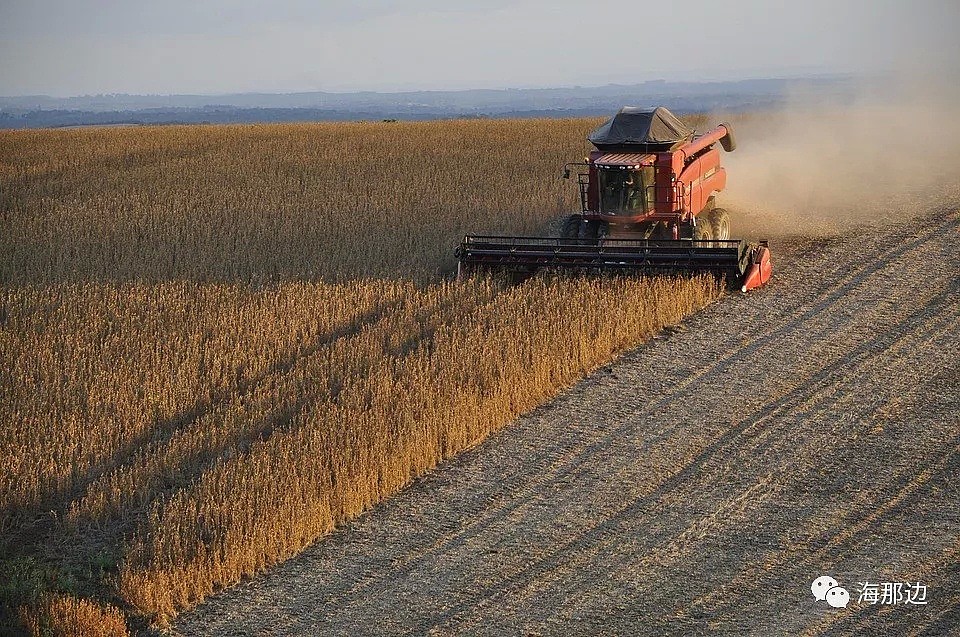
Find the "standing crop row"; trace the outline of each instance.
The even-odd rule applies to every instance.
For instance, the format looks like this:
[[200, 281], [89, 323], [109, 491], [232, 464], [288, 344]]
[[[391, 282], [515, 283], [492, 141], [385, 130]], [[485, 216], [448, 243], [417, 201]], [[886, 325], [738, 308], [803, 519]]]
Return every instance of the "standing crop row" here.
[[118, 627], [116, 604], [130, 617], [164, 619], [213, 592], [294, 554], [327, 532], [551, 396], [609, 358], [715, 299], [720, 292], [714, 280], [534, 279], [516, 287], [486, 278], [449, 282], [453, 247], [466, 231], [543, 232], [576, 203], [574, 189], [559, 179], [559, 166], [582, 155], [591, 120], [458, 121], [452, 122], [148, 128], [0, 132], [0, 389], [0, 578], [13, 582], [0, 599], [0, 615], [19, 615], [26, 626], [46, 630], [70, 619]]

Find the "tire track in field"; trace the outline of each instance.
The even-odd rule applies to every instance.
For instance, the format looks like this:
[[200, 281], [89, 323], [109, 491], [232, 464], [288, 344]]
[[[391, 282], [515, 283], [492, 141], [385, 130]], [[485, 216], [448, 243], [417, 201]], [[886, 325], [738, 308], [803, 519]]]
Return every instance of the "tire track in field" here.
[[[806, 321], [811, 320], [854, 292], [868, 280], [870, 276], [886, 266], [889, 261], [908, 255], [938, 237], [943, 229], [953, 224], [948, 219], [939, 224], [932, 225], [905, 244], [895, 244], [882, 252], [876, 260], [865, 260], [840, 280], [840, 288], [831, 288], [809, 307], [797, 309], [786, 324], [772, 324], [758, 323], [747, 346], [726, 351], [723, 357], [702, 367], [662, 394], [660, 398], [628, 414], [632, 415], [641, 411], [650, 413], [669, 408], [687, 390], [711, 376], [719, 376], [730, 370], [741, 358], [761, 353], [764, 348]], [[626, 433], [634, 424], [628, 423], [596, 439], [570, 444], [568, 449], [545, 468], [538, 468], [535, 479], [529, 481], [529, 472], [518, 475], [522, 479], [526, 478], [522, 491], [513, 491], [500, 509], [481, 508], [470, 521], [455, 528], [440, 538], [425, 552], [412, 555], [405, 561], [390, 566], [399, 577], [407, 575], [454, 543], [463, 543], [479, 536], [495, 525], [500, 524], [528, 504], [527, 499], [521, 497], [521, 493], [549, 492], [554, 486], [576, 475], [580, 465]], [[389, 583], [379, 579], [366, 579], [342, 593], [344, 597], [352, 597], [361, 593], [376, 596], [388, 593]], [[817, 338], [827, 340], [837, 335], [820, 334]], [[663, 437], [668, 437], [678, 426], [664, 432]], [[516, 478], [518, 474], [500, 480], [504, 483]], [[335, 598], [330, 601], [335, 604], [339, 600]]]
[[[225, 592], [177, 621], [176, 630], [189, 634], [251, 633], [416, 634], [588, 633], [602, 629], [605, 634], [699, 633], [707, 629], [704, 610], [718, 628], [751, 633], [743, 617], [769, 620], [770, 607], [738, 604], [695, 588], [694, 575], [734, 588], [747, 574], [759, 575], [753, 589], [772, 586], [765, 556], [803, 576], [816, 559], [850, 561], [844, 552], [884, 524], [899, 524], [919, 497], [944, 497], [930, 487], [950, 465], [936, 464], [930, 441], [940, 429], [916, 432], [931, 467], [928, 480], [895, 464], [888, 478], [844, 509], [825, 499], [795, 512], [781, 509], [781, 498], [807, 475], [864, 448], [851, 442], [829, 452], [823, 440], [844, 423], [886, 412], [901, 418], [916, 412], [889, 412], [897, 391], [911, 400], [928, 390], [929, 378], [885, 380], [889, 374], [906, 374], [944, 338], [958, 338], [955, 219], [937, 219], [903, 242], [895, 240], [914, 224], [891, 228], [852, 240], [838, 240], [809, 262], [779, 264], [774, 285], [758, 294], [728, 299], [700, 313], [668, 339], [657, 339], [580, 384], [568, 395], [521, 419], [521, 426], [509, 428], [272, 573]], [[808, 520], [833, 520], [820, 536], [833, 544], [760, 551], [749, 543], [751, 530], [737, 527], [756, 518], [788, 541]], [[728, 422], [707, 422], [701, 412], [711, 401], [704, 396], [745, 396], [726, 411]], [[815, 626], [819, 618], [782, 605], [775, 607], [794, 629]], [[733, 554], [747, 558], [738, 564], [726, 563], [715, 541], [744, 542]], [[643, 595], [671, 607], [652, 613]], [[696, 332], [714, 330], [708, 350]], [[650, 580], [629, 585], [634, 573], [644, 573]], [[805, 259], [801, 245], [793, 248], [794, 259]], [[693, 595], [675, 588], [693, 583]], [[639, 391], [656, 397], [652, 400], [634, 397]], [[867, 421], [854, 428], [862, 438]]]
[[[953, 568], [954, 584], [960, 584], [956, 559], [960, 550], [960, 540], [940, 556], [935, 556], [932, 560], [909, 572], [898, 573], [897, 581], [917, 581], [925, 583], [933, 593], [927, 600], [938, 614], [933, 623], [948, 615], [960, 612], [956, 605], [960, 595], [960, 587], [938, 585], [928, 578], [938, 571]], [[950, 470], [950, 465], [954, 464], [953, 472], [960, 468], [960, 435], [952, 443], [947, 452], [933, 467], [929, 467], [900, 490], [891, 500], [872, 512], [855, 532], [861, 533], [872, 527], [881, 527], [888, 521], [890, 514], [916, 504], [916, 500], [922, 495], [936, 471]], [[890, 618], [898, 610], [893, 606], [876, 605], [842, 613], [834, 613], [802, 632], [806, 636], [822, 635], [826, 630], [850, 632], [865, 629], [872, 624]], [[852, 533], [845, 529], [836, 543], [848, 543], [853, 540]], [[851, 584], [850, 591], [852, 601], [856, 601], [856, 594]], [[817, 552], [822, 555], [827, 552], [826, 547]], [[945, 601], [942, 596], [945, 592], [948, 596]]]
[[[907, 486], [889, 499], [878, 509], [868, 505], [860, 509], [848, 508], [835, 514], [833, 522], [846, 527], [846, 531], [812, 554], [808, 551], [802, 552], [808, 559], [803, 559], [798, 549], [779, 556], [777, 563], [781, 565], [787, 560], [791, 560], [790, 567], [800, 581], [810, 573], [821, 569], [826, 570], [835, 562], [826, 560], [830, 551], [837, 549], [838, 544], [852, 546], [863, 536], [876, 532], [870, 528], [884, 524], [889, 516], [902, 511], [909, 505], [901, 501], [908, 496], [915, 501], [922, 496], [933, 472], [925, 470], [917, 476], [917, 467], [906, 467], [899, 475], [887, 480], [881, 493], [888, 493], [906, 482]], [[938, 306], [930, 309], [932, 319], [916, 326], [917, 330], [914, 340], [925, 346], [939, 339], [940, 343], [926, 348], [927, 354], [946, 344], [947, 350], [957, 349], [955, 344], [960, 336], [960, 322], [957, 318], [958, 281], [955, 277], [947, 287], [947, 291]], [[726, 607], [733, 613], [742, 612], [740, 599], [751, 592], [773, 584], [769, 579], [771, 570], [770, 553], [761, 556], [750, 569], [744, 571], [722, 588], [694, 602], [693, 606], [703, 607], [708, 600], [726, 600]], [[900, 341], [899, 352], [885, 350], [886, 358], [894, 357], [919, 367], [930, 362], [916, 352], [911, 359], [914, 343]], [[934, 458], [939, 471], [946, 472], [945, 463], [952, 460], [956, 452], [955, 441], [945, 441], [948, 452], [946, 456]], [[946, 406], [938, 413], [956, 413], [955, 407]], [[907, 391], [912, 380], [908, 379], [900, 383]], [[782, 578], [785, 574], [785, 569], [775, 574]], [[854, 387], [846, 392], [855, 397]], [[851, 404], [856, 398], [850, 398], [843, 401]], [[950, 360], [948, 355], [941, 355], [942, 360]], [[857, 431], [850, 431], [851, 435], [856, 436]], [[808, 444], [800, 449], [809, 449]], [[767, 581], [761, 578], [766, 573]]]
[[[838, 572], [834, 566], [862, 540], [880, 532], [896, 515], [904, 515], [924, 497], [930, 495], [931, 479], [951, 470], [960, 452], [960, 436], [950, 442], [947, 452], [938, 458], [918, 476], [906, 469], [885, 484], [880, 497], [892, 489], [893, 493], [877, 507], [863, 502], [858, 509], [850, 507], [843, 511], [825, 512], [823, 517], [832, 517], [834, 525], [842, 527], [842, 531], [817, 549], [806, 546], [796, 546], [771, 560], [769, 555], [764, 555], [761, 560], [736, 575], [721, 588], [711, 592], [709, 605], [701, 597], [685, 608], [680, 615], [687, 619], [699, 616], [721, 617], [735, 623], [737, 615], [744, 613], [743, 597], [763, 600], [763, 591], [775, 585], [775, 580], [799, 582], [798, 590], [805, 592], [806, 585], [814, 575], [824, 572]], [[857, 616], [852, 611], [831, 613], [819, 623], [807, 628], [802, 634], [809, 635], [820, 634], [833, 623]], [[855, 597], [851, 581], [844, 580], [844, 584]], [[896, 483], [902, 479], [907, 484], [897, 490]], [[831, 558], [831, 554], [841, 552], [839, 557]], [[898, 572], [897, 577], [902, 577], [906, 573]], [[763, 609], [758, 607], [749, 610], [758, 611]], [[806, 526], [798, 523], [793, 528]]]
[[[845, 273], [837, 285], [828, 289], [810, 306], [797, 308], [787, 323], [769, 325], [764, 322], [757, 323], [746, 333], [753, 338], [743, 347], [727, 350], [721, 358], [698, 369], [667, 391], [660, 393], [661, 397], [637, 410], [652, 412], [669, 407], [681, 394], [707, 377], [721, 375], [729, 370], [740, 358], [762, 352], [763, 348], [804, 322], [812, 319], [852, 293], [891, 260], [900, 258], [926, 245], [953, 223], [944, 219], [941, 223], [928, 226], [907, 243], [890, 244], [873, 258], [865, 258], [854, 267], [844, 269]], [[545, 491], [575, 475], [580, 464], [621, 436], [634, 425], [628, 424], [598, 439], [579, 442], [574, 439], [567, 441], [567, 451], [557, 455], [549, 465], [538, 469], [534, 480], [529, 480], [529, 468], [501, 479], [502, 485], [523, 481], [522, 493]], [[492, 526], [507, 518], [526, 504], [519, 491], [514, 491], [501, 509], [492, 511], [486, 508], [474, 513], [473, 519], [435, 540], [428, 550], [391, 565], [398, 577], [410, 573], [452, 544], [467, 541], [484, 533]], [[377, 579], [364, 579], [348, 590], [342, 591], [343, 597], [352, 597], [362, 593], [372, 595], [385, 595], [388, 585], [372, 588], [377, 582], [388, 584]], [[552, 454], [545, 450], [543, 455], [549, 459]]]
[[[843, 531], [830, 531], [826, 523], [823, 539], [815, 538], [806, 545], [761, 554], [748, 569], [742, 570], [723, 587], [695, 601], [690, 608], [699, 607], [693, 614], [706, 615], [716, 614], [716, 608], [723, 608], [731, 617], [744, 612], [741, 600], [755, 590], [759, 596], [765, 587], [776, 587], [776, 578], [800, 582], [797, 591], [811, 578], [811, 573], [828, 572], [842, 572], [843, 563], [856, 558], [859, 547], [882, 535], [882, 528], [891, 526], [891, 522], [907, 518], [924, 498], [942, 499], [931, 479], [942, 481], [956, 463], [960, 437], [950, 438], [960, 431], [960, 419], [955, 415], [960, 402], [955, 396], [951, 402], [936, 404], [936, 400], [928, 402], [924, 409], [936, 414], [952, 414], [953, 428], [941, 422], [923, 422], [923, 412], [900, 412], [901, 423], [920, 418], [921, 426], [932, 425], [948, 437], [942, 443], [924, 446], [921, 456], [913, 456], [914, 464], [901, 462], [899, 472], [891, 475], [885, 470], [877, 477], [881, 487], [864, 496], [854, 491], [852, 505], [821, 515]], [[940, 341], [938, 345], [956, 343], [960, 335], [960, 328], [955, 309], [952, 315], [931, 322], [924, 334], [918, 334], [917, 340]], [[915, 354], [913, 360], [918, 366], [929, 363], [924, 357], [937, 350], [931, 345], [924, 355]], [[799, 525], [801, 530], [810, 527], [808, 523]], [[949, 354], [941, 355], [941, 360], [949, 360]], [[946, 447], [947, 453], [941, 456], [941, 447]], [[894, 563], [875, 567], [895, 567]], [[932, 331], [938, 338], [927, 337]]]
[[[831, 432], [822, 433], [816, 441], [816, 425], [805, 426], [794, 427], [787, 431], [770, 426], [760, 430], [760, 434], [744, 439], [744, 446], [729, 446], [723, 450], [723, 460], [711, 471], [692, 474], [682, 483], [687, 487], [676, 496], [689, 503], [701, 495], [704, 500], [710, 495], [709, 486], [713, 480], [720, 481], [724, 475], [733, 475], [738, 471], [752, 476], [748, 468], [738, 467], [744, 454], [752, 459], [752, 464], [774, 468], [758, 477], [757, 484], [769, 484], [774, 490], [800, 475], [806, 469], [805, 464], [825, 445], [829, 445]], [[854, 360], [848, 360], [850, 373], [844, 377], [825, 378], [817, 381], [803, 397], [804, 406], [796, 405], [792, 421], [815, 423], [817, 413], [828, 413], [842, 403], [852, 401], [847, 398], [850, 391], [868, 371], [877, 366], [877, 359], [867, 358], [862, 354], [871, 350], [875, 343], [871, 342], [860, 347]], [[943, 308], [950, 300], [960, 300], [957, 290], [951, 290], [946, 294], [940, 295], [930, 304], [914, 313], [898, 325], [896, 338], [877, 338], [888, 341], [886, 353], [897, 354], [914, 347], [923, 336], [914, 334], [908, 329], [915, 318], [928, 311]], [[685, 531], [675, 539], [666, 538], [649, 542], [653, 547], [648, 558], [634, 565], [654, 562], [664, 564], [662, 557], [666, 552], [674, 562], [680, 555], [676, 547], [684, 548], [680, 542], [689, 532]], [[936, 324], [929, 326], [929, 330], [936, 330], [943, 325], [956, 325], [960, 312], [954, 310], [952, 314], [941, 318]], [[861, 518], [868, 521], [872, 519], [871, 509], [859, 511], [849, 510], [841, 520]], [[866, 528], [865, 523], [846, 524], [849, 541]], [[768, 411], [755, 419], [743, 433], [768, 421], [774, 413]], [[720, 519], [709, 518], [718, 528], [735, 521], [726, 518]], [[876, 406], [868, 406], [866, 410], [859, 413], [860, 418], [876, 411]], [[749, 586], [740, 585], [737, 591], [742, 594], [750, 590]], [[689, 529], [696, 529], [701, 526], [702, 520], [696, 520]], [[753, 503], [757, 504], [774, 493], [767, 493]], [[784, 462], [784, 454], [792, 448], [797, 450], [793, 455], [787, 454]], [[598, 552], [608, 549], [610, 545], [598, 547]], [[816, 555], [822, 556], [826, 550], [819, 550]], [[804, 440], [815, 443], [801, 445]], [[923, 476], [929, 477], [928, 471]]]
[[[778, 414], [798, 409], [805, 403], [812, 405], [803, 413], [811, 413], [821, 402], [832, 399], [829, 405], [818, 407], [822, 412], [844, 399], [839, 393], [843, 386], [855, 383], [859, 379], [836, 375], [831, 369], [824, 369], [781, 400], [746, 419], [743, 425], [730, 429], [713, 444], [709, 445], [697, 459], [673, 475], [650, 494], [642, 496], [600, 525], [577, 537], [555, 551], [517, 577], [500, 584], [485, 597], [472, 601], [469, 608], [479, 621], [478, 611], [508, 596], [515, 596], [522, 589], [534, 586], [559, 568], [570, 570], [611, 548], [623, 536], [618, 527], [623, 518], [649, 513], [658, 500], [685, 485], [696, 482], [717, 456], [746, 452], [753, 458], [758, 452], [764, 457], [778, 448], [793, 445], [802, 429], [795, 430], [792, 439], [773, 435], [782, 431], [772, 428], [762, 429], [758, 435], [747, 440], [748, 446], [740, 446], [740, 439]], [[653, 542], [654, 548], [638, 566], [652, 562], [664, 564], [679, 557], [685, 540], [703, 532], [709, 525], [722, 526], [734, 513], [743, 513], [748, 506], [762, 502], [772, 493], [755, 493], [759, 487], [770, 485], [777, 473], [777, 482], [782, 482], [788, 468], [782, 464], [762, 463], [774, 468], [732, 501], [722, 503], [715, 517], [696, 519], [674, 539]], [[949, 289], [911, 313], [893, 329], [896, 336], [888, 346], [906, 348], [914, 345], [911, 338], [917, 318], [947, 306], [949, 302], [958, 298], [957, 289]], [[885, 332], [848, 354], [845, 362], [854, 373], [876, 365], [876, 359], [866, 358], [866, 354], [873, 351], [878, 343], [890, 340], [890, 332]], [[790, 459], [790, 471], [795, 474], [804, 468], [800, 465], [817, 449], [806, 446], [806, 455], [797, 455]], [[441, 620], [450, 620], [469, 609], [464, 606], [448, 612]], [[731, 459], [720, 465], [711, 475], [729, 473]], [[955, 311], [952, 315], [941, 319], [940, 323], [955, 322], [959, 313]], [[458, 629], [471, 626], [470, 622], [456, 625]], [[831, 396], [822, 395], [829, 389], [833, 392]], [[425, 630], [431, 627], [423, 624], [418, 629]], [[569, 602], [578, 601], [575, 595]]]
[[[869, 497], [858, 498], [854, 507], [848, 507], [835, 521], [843, 530], [836, 534], [829, 534], [821, 541], [815, 542], [821, 546], [813, 554], [799, 546], [779, 551], [774, 561], [769, 554], [764, 554], [755, 562], [742, 569], [727, 584], [694, 600], [690, 605], [711, 612], [730, 606], [722, 600], [732, 598], [732, 592], [745, 593], [764, 585], [762, 578], [775, 567], [800, 571], [802, 566], [808, 565], [817, 569], [824, 569], [836, 561], [827, 561], [829, 552], [844, 545], [850, 546], [872, 526], [883, 524], [890, 513], [914, 503], [922, 489], [928, 486], [932, 477], [945, 468], [949, 462], [955, 461], [960, 441], [960, 436], [947, 444], [947, 453], [937, 458], [917, 475], [917, 468], [908, 466], [888, 478], [880, 492], [894, 492], [878, 506], [872, 504]], [[835, 517], [835, 511], [814, 511], [812, 517], [803, 518], [803, 527], [810, 527], [814, 521]]]

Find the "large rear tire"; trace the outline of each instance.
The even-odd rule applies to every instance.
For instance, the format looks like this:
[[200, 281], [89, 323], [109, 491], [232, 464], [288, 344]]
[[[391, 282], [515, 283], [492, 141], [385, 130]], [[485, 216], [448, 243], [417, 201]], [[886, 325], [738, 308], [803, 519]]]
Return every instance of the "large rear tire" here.
[[708, 215], [702, 214], [696, 218], [696, 225], [693, 234], [693, 239], [700, 241], [709, 241], [714, 239], [711, 221]]
[[561, 238], [570, 239], [575, 239], [579, 238], [580, 228], [582, 220], [582, 215], [576, 214], [572, 214], [565, 220], [561, 230]]
[[596, 240], [599, 236], [601, 221], [592, 220], [586, 222], [582, 238], [590, 240]]
[[731, 230], [730, 217], [728, 211], [722, 208], [714, 208], [710, 213], [710, 221], [713, 233], [713, 238], [717, 240], [729, 240], [731, 236]]

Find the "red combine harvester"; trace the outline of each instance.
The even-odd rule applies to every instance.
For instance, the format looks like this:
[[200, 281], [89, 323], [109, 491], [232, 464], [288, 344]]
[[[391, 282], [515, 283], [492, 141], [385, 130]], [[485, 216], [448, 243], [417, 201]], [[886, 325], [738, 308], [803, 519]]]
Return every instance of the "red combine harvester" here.
[[731, 128], [726, 123], [699, 137], [664, 107], [648, 110], [626, 107], [587, 137], [596, 148], [583, 163], [567, 164], [563, 177], [569, 178], [571, 165], [587, 168], [578, 175], [582, 211], [567, 218], [560, 237], [519, 237], [467, 235], [457, 250], [458, 274], [475, 269], [504, 270], [523, 276], [539, 269], [640, 272], [713, 272], [745, 291], [764, 285], [771, 275], [770, 253], [765, 241], [755, 245], [730, 237], [729, 212], [715, 205], [715, 196], [726, 186], [726, 171], [720, 164], [719, 144], [729, 153], [736, 148]]

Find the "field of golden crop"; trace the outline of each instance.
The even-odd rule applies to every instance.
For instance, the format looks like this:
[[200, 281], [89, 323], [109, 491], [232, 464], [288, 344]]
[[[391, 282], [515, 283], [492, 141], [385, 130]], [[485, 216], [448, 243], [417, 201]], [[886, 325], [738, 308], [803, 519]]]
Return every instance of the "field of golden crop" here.
[[605, 360], [714, 300], [721, 292], [714, 280], [576, 280], [536, 278], [515, 286], [483, 278], [452, 283], [453, 248], [466, 231], [541, 232], [577, 202], [574, 186], [557, 178], [562, 163], [582, 157], [593, 120], [480, 121], [148, 128], [0, 132], [0, 424], [0, 619], [38, 633], [80, 623], [113, 634], [166, 619], [217, 590], [282, 560], [556, 393]]

